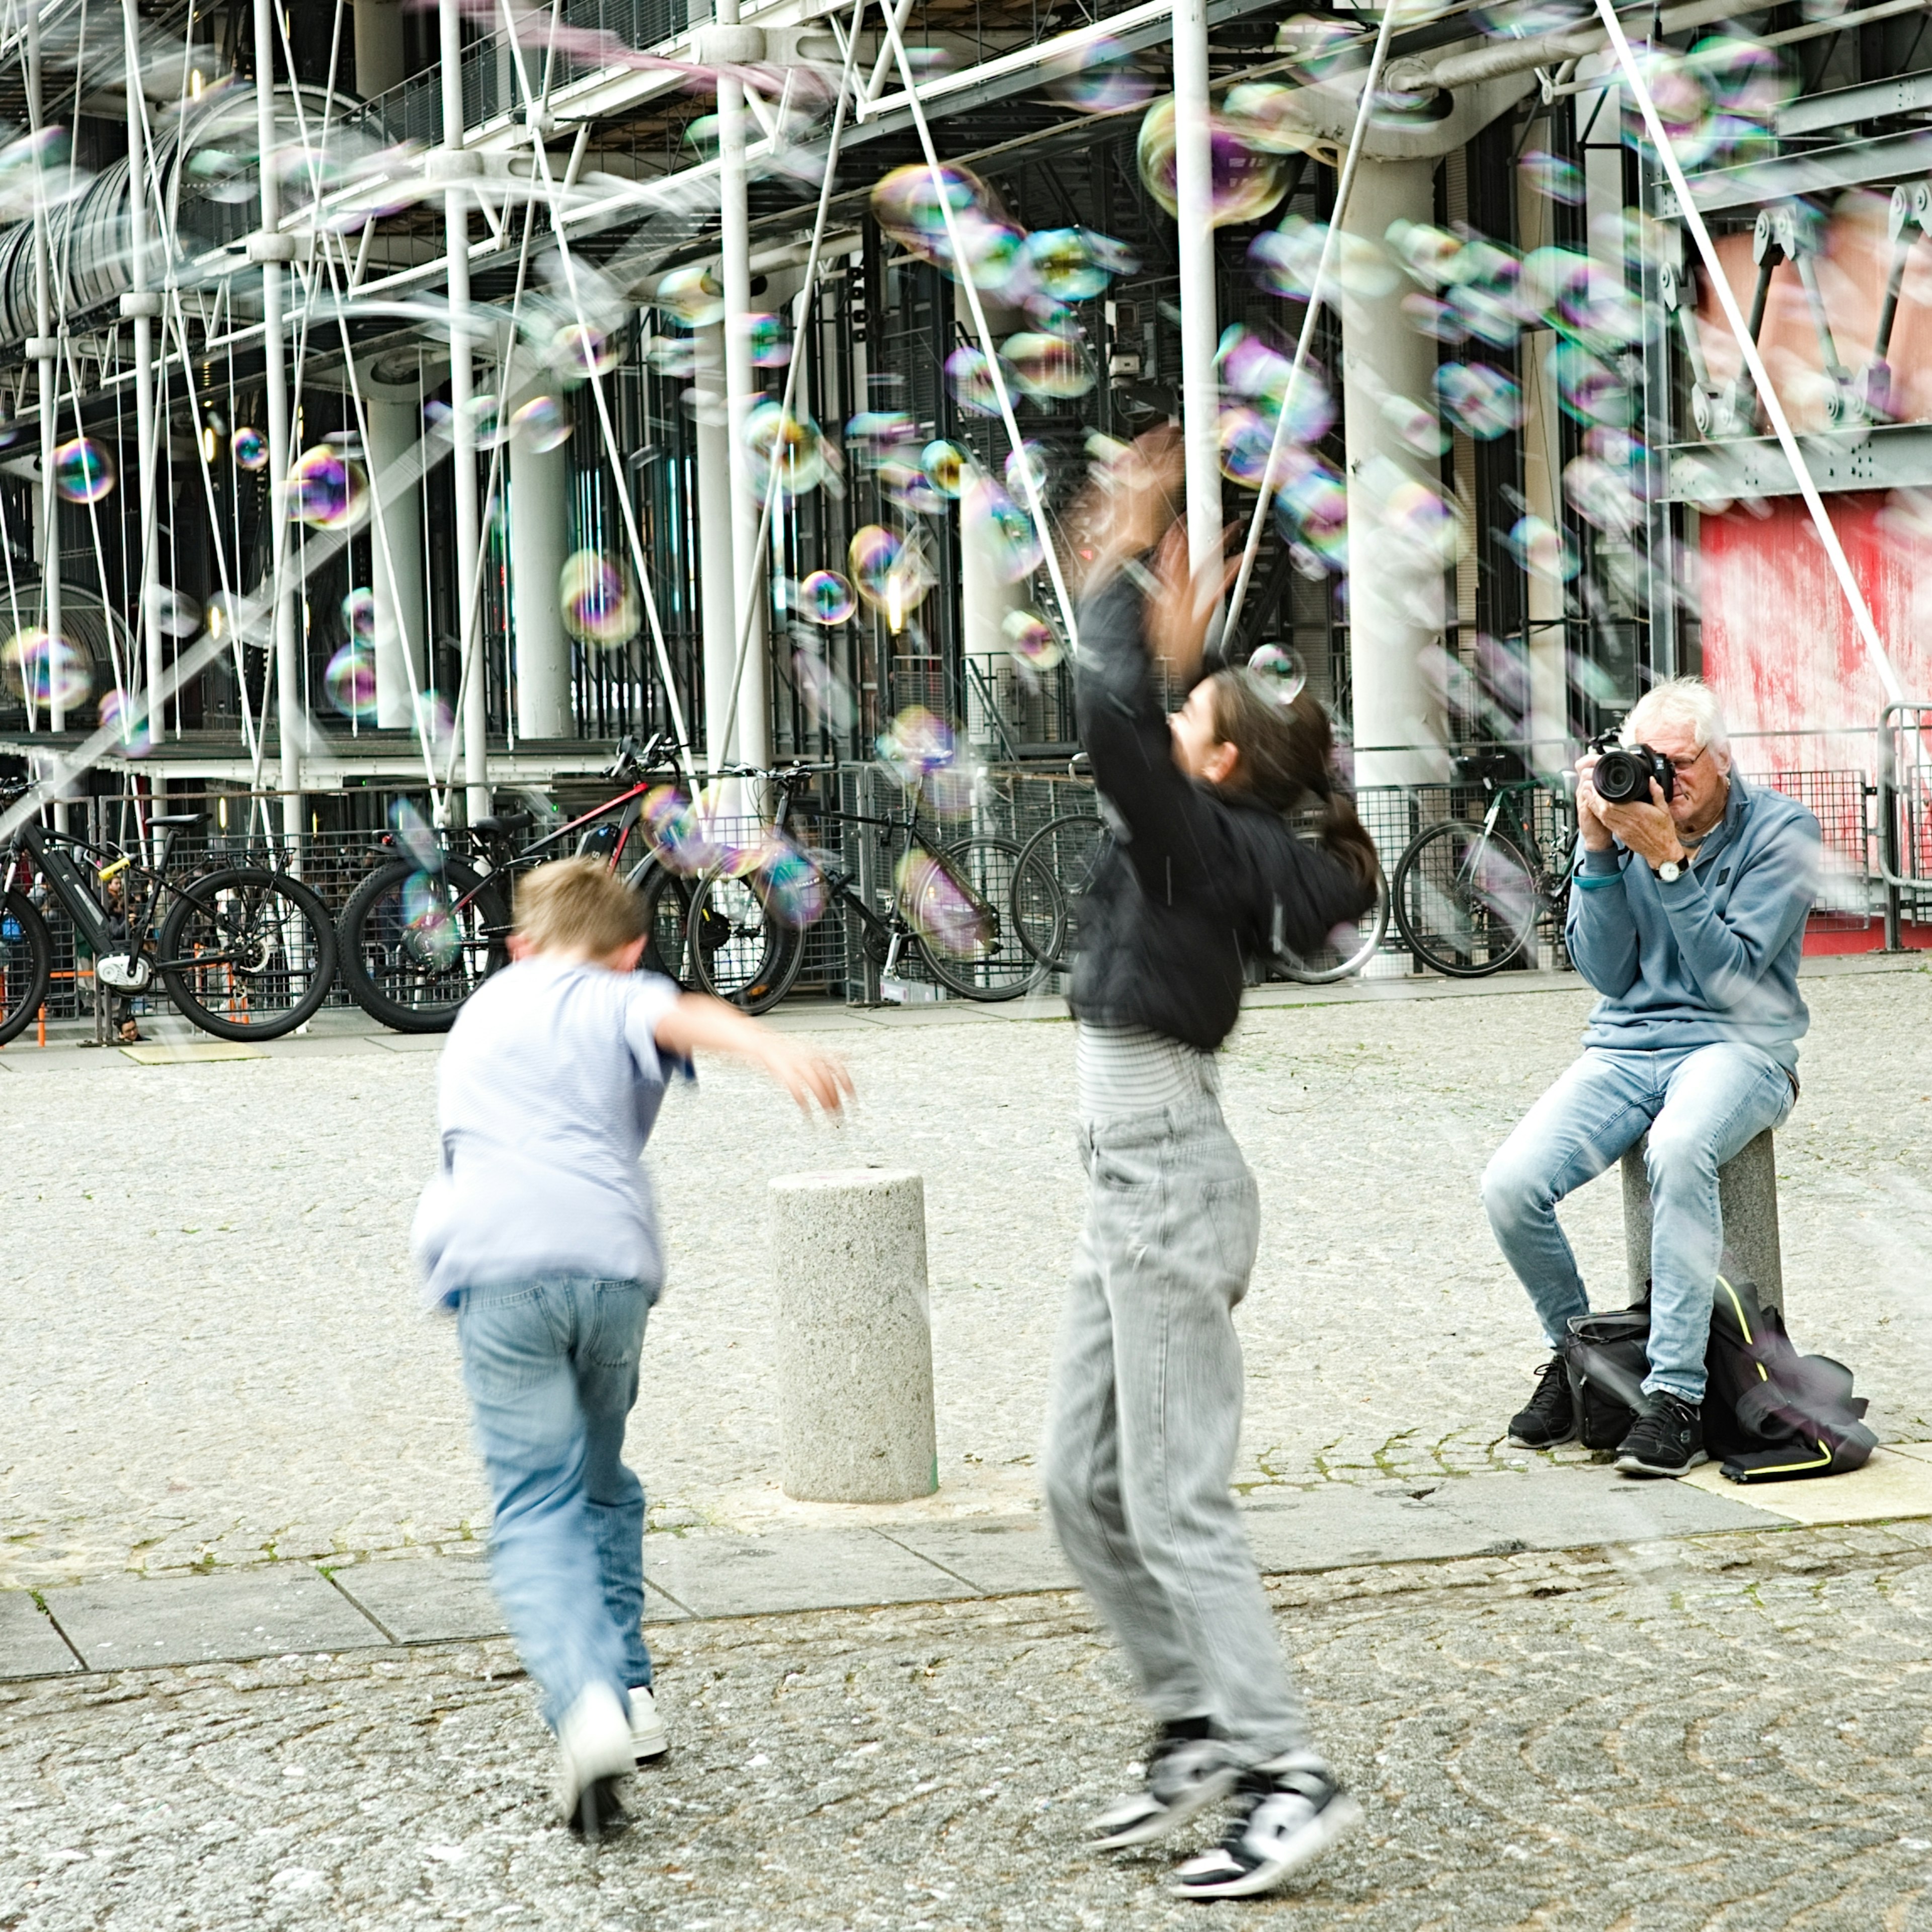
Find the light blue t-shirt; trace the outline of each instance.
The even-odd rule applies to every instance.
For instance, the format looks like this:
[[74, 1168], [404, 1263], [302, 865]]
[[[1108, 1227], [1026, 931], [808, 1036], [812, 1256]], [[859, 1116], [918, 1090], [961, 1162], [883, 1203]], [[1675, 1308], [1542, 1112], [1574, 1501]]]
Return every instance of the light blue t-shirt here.
[[664, 1097], [667, 1066], [655, 1042], [655, 1027], [680, 996], [675, 983], [659, 976], [557, 962], [542, 956], [515, 963], [488, 980], [463, 1006], [442, 1053], [438, 1076], [441, 1164], [418, 1203], [411, 1244], [432, 1303], [452, 1304], [461, 1289], [562, 1274], [658, 1283], [662, 1272], [653, 1201], [640, 1157]]

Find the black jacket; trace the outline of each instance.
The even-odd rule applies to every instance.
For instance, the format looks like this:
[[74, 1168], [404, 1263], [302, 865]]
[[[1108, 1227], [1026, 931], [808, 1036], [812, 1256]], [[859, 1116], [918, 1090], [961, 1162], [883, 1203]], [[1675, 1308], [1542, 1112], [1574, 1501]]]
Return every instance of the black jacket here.
[[1360, 916], [1373, 895], [1333, 855], [1296, 837], [1278, 812], [1190, 779], [1174, 762], [1169, 729], [1150, 677], [1140, 592], [1122, 575], [1085, 603], [1080, 614], [1076, 695], [1079, 729], [1116, 840], [1098, 867], [1081, 913], [1071, 1005], [1084, 1021], [1142, 1025], [1204, 1051], [1217, 1048], [1237, 1021], [1246, 959], [1268, 956], [1276, 933], [1291, 950], [1313, 950], [1337, 925]]

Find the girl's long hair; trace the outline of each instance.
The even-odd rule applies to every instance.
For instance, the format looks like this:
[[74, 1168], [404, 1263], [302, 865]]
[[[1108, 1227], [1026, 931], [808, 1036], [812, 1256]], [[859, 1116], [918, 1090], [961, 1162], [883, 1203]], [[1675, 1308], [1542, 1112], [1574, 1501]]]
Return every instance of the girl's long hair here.
[[1328, 718], [1317, 700], [1305, 688], [1286, 704], [1264, 690], [1259, 680], [1240, 668], [1216, 670], [1209, 679], [1211, 709], [1217, 736], [1240, 753], [1230, 787], [1247, 793], [1285, 814], [1312, 805], [1320, 808], [1317, 832], [1322, 844], [1371, 888], [1378, 878], [1378, 857], [1373, 842], [1357, 815], [1352, 798], [1337, 781], [1333, 769], [1334, 734]]

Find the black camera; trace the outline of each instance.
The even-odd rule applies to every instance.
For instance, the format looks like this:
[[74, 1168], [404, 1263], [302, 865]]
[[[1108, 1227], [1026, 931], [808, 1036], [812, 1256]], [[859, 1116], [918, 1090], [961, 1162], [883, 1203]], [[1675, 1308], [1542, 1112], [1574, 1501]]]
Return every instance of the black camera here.
[[1667, 802], [1674, 795], [1675, 769], [1670, 760], [1646, 745], [1624, 746], [1612, 744], [1607, 734], [1592, 742], [1592, 748], [1600, 754], [1590, 780], [1599, 797], [1607, 804], [1651, 803], [1650, 784], [1654, 778]]

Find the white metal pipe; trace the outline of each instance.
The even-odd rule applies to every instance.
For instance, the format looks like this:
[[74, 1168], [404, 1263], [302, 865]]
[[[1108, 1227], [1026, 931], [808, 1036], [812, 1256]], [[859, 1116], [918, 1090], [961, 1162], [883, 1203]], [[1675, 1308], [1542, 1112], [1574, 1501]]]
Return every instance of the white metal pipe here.
[[[139, 612], [144, 652], [146, 689], [152, 694], [160, 690], [164, 668], [164, 646], [155, 595], [158, 524], [153, 325], [143, 300], [148, 289], [146, 237], [146, 129], [141, 92], [138, 84], [140, 26], [136, 0], [123, 0], [122, 11], [128, 79], [128, 268], [130, 292], [135, 296], [132, 325], [135, 376], [140, 530]], [[146, 729], [157, 742], [163, 734], [164, 719], [152, 699]]]
[[[42, 622], [50, 635], [58, 638], [62, 628], [58, 493], [55, 487], [55, 452], [57, 440], [58, 356], [53, 332], [50, 222], [43, 172], [35, 168], [34, 257], [37, 376], [40, 420]], [[28, 105], [31, 130], [38, 135], [44, 123], [43, 72], [38, 4], [31, 0], [27, 9]], [[65, 725], [59, 680], [50, 676], [48, 703], [49, 729], [58, 731]], [[29, 722], [34, 716], [31, 694], [27, 705]]]
[[1214, 365], [1219, 336], [1213, 202], [1213, 155], [1209, 92], [1208, 26], [1205, 0], [1175, 0], [1173, 21], [1174, 124], [1180, 304], [1181, 313], [1181, 399], [1190, 567], [1194, 574], [1218, 568], [1222, 552], [1221, 481], [1217, 429], [1219, 396]]

